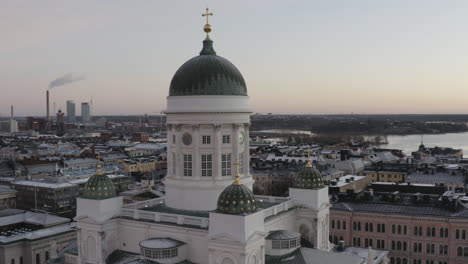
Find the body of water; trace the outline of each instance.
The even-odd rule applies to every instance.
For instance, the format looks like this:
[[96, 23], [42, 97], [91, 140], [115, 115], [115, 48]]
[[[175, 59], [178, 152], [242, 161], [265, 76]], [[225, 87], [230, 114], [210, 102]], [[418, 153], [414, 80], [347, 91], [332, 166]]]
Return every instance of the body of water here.
[[421, 143], [421, 135], [424, 145], [427, 147], [448, 147], [460, 149], [463, 149], [464, 154], [467, 155], [468, 153], [468, 132], [464, 132], [462, 133], [433, 134], [417, 135], [413, 135], [401, 136], [397, 135], [387, 136], [388, 145], [380, 145], [385, 148], [398, 149], [402, 149], [408, 156], [411, 152], [416, 151]]
[[268, 129], [270, 130], [266, 130], [252, 131], [250, 132], [268, 133], [277, 134], [299, 134], [314, 135], [312, 132], [305, 130], [284, 129]]

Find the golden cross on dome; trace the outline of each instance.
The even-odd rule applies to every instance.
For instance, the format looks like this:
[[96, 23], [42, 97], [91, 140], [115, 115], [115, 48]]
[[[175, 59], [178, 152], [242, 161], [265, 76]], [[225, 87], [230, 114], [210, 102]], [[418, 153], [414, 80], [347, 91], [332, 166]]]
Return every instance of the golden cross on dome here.
[[206, 8], [206, 13], [202, 14], [202, 17], [206, 17], [206, 24], [209, 25], [209, 16], [213, 16], [213, 13], [211, 12], [209, 12], [209, 8]]
[[308, 156], [307, 162], [305, 166], [306, 167], [312, 167], [312, 165], [311, 158], [310, 149], [307, 150]]
[[241, 184], [239, 178], [240, 180], [239, 168], [240, 164], [238, 159], [234, 165], [236, 165], [236, 169], [235, 182], [234, 180], [233, 185], [239, 185]]
[[101, 163], [100, 159], [101, 161], [101, 155], [99, 151], [98, 153], [98, 155], [97, 160], [98, 158], [97, 165], [97, 169], [99, 170], [97, 170], [96, 174], [101, 175], [102, 173], [102, 169], [101, 171], [102, 165], [101, 167]]

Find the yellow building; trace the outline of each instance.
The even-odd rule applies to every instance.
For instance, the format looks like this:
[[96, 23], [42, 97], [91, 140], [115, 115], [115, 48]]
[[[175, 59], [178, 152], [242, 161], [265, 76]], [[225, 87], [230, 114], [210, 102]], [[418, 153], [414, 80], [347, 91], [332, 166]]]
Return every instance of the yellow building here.
[[167, 166], [167, 164], [165, 160], [158, 161], [156, 157], [146, 157], [144, 158], [139, 158], [127, 159], [119, 160], [119, 161], [123, 166], [126, 173], [143, 172], [149, 172], [168, 167]]
[[374, 182], [397, 182], [401, 183], [402, 182], [406, 182], [407, 176], [407, 172], [399, 171], [380, 171], [366, 170], [359, 173], [357, 174], [359, 175], [366, 176], [370, 176], [373, 183]]

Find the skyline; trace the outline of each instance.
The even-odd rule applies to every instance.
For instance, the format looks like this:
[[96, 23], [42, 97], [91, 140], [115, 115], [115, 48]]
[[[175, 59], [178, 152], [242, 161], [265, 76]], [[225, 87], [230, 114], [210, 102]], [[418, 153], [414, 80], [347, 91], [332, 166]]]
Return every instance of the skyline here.
[[[258, 113], [313, 114], [379, 114], [422, 113], [461, 114], [468, 112], [463, 100], [468, 94], [468, 76], [465, 72], [468, 65], [468, 28], [464, 27], [468, 22], [464, 12], [468, 7], [468, 2], [452, 1], [450, 5], [435, 1], [382, 1], [333, 1], [295, 1], [286, 5], [279, 1], [238, 2], [208, 1], [208, 6], [215, 15], [209, 19], [214, 31], [210, 34], [217, 54], [231, 61], [242, 73], [246, 81], [252, 108]], [[90, 1], [75, 3], [64, 3], [57, 0], [25, 3], [1, 3], [0, 15], [7, 21], [0, 26], [5, 41], [0, 47], [0, 58], [6, 63], [0, 64], [0, 115], [9, 116], [10, 105], [14, 105], [16, 116], [45, 115], [45, 93], [50, 82], [68, 73], [84, 73], [84, 80], [51, 90], [51, 105], [56, 101], [57, 109], [65, 110], [65, 101], [86, 102], [93, 98], [93, 115], [128, 115], [157, 114], [166, 107], [166, 98], [172, 76], [185, 61], [198, 54], [202, 45], [204, 20], [201, 15], [207, 5], [206, 1], [191, 1], [172, 3], [153, 1], [113, 1], [112, 5]]]

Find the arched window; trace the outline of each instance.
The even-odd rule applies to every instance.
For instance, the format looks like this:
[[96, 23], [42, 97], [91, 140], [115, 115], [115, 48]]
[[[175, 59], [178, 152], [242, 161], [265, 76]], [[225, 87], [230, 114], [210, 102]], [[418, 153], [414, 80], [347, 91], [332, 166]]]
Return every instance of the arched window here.
[[393, 264], [395, 264], [395, 258], [393, 257], [390, 258], [390, 263]]
[[373, 232], [373, 223], [370, 223], [369, 230], [370, 228], [370, 232]]
[[456, 231], [456, 239], [459, 239], [460, 237], [460, 232], [458, 228]]
[[407, 242], [404, 241], [403, 244], [403, 251], [406, 251], [407, 249]]
[[468, 247], [464, 247], [464, 248], [463, 252], [464, 250], [463, 255], [464, 257], [468, 257]]
[[442, 228], [440, 228], [439, 232], [439, 236], [442, 237], [444, 236], [444, 229]]
[[344, 239], [341, 235], [339, 238], [339, 241], [344, 241]]
[[35, 257], [36, 261], [36, 263], [34, 264], [40, 264], [41, 262], [40, 253], [37, 253]]
[[369, 230], [369, 224], [367, 223], [365, 223], [365, 231], [368, 232]]
[[398, 225], [398, 234], [401, 234], [402, 230], [401, 225]]
[[406, 236], [407, 232], [407, 227], [405, 224], [403, 230], [404, 230], [403, 232]]
[[339, 221], [337, 221], [337, 229], [341, 229], [341, 222]]
[[422, 236], [423, 231], [422, 233], [422, 227], [419, 227], [419, 236]]
[[457, 256], [461, 257], [462, 255], [463, 257], [463, 251], [462, 247], [458, 247], [457, 250]]
[[397, 243], [397, 250], [401, 250], [402, 248], [401, 242], [399, 240]]
[[396, 259], [396, 264], [401, 264], [401, 259], [399, 258]]
[[331, 228], [334, 229], [335, 227], [335, 220], [332, 220], [331, 223]]
[[418, 234], [418, 227], [416, 226], [414, 226], [414, 230], [413, 235], [417, 236]]
[[21, 255], [19, 262], [19, 264], [23, 264], [23, 257]]
[[15, 259], [11, 259], [11, 264], [15, 264]]
[[417, 249], [417, 244], [416, 241], [413, 245], [413, 252], [417, 252], [418, 248]]
[[49, 260], [50, 256], [49, 258], [49, 253], [47, 250], [45, 253], [45, 259], [46, 261]]
[[448, 228], [445, 228], [445, 236], [447, 239], [449, 235]]
[[462, 239], [465, 240], [466, 238], [466, 230], [462, 230]]
[[343, 230], [346, 230], [346, 223], [347, 222], [343, 221]]
[[436, 236], [436, 228], [434, 227], [432, 228], [432, 232], [431, 236], [434, 237]]
[[404, 260], [402, 262], [403, 264], [407, 264], [407, 259], [405, 258], [401, 259]]
[[426, 230], [426, 236], [430, 236], [431, 235], [431, 231], [430, 227], [427, 227]]
[[395, 250], [396, 246], [395, 241], [392, 240], [391, 247], [392, 250]]

